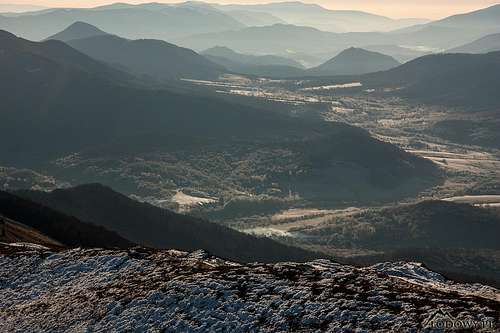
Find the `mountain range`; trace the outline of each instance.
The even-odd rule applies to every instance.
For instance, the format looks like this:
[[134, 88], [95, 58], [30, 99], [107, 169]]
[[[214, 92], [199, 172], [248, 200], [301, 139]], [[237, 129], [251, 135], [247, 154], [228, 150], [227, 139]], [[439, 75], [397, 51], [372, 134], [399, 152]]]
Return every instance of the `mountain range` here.
[[248, 27], [233, 31], [200, 34], [178, 39], [175, 43], [198, 50], [203, 50], [218, 45], [224, 45], [238, 52], [251, 53], [265, 52], [272, 54], [282, 54], [289, 53], [292, 58], [293, 54], [302, 53], [322, 56], [326, 53], [337, 53], [351, 46], [363, 48], [372, 45], [386, 45], [396, 49], [385, 48], [392, 53], [382, 52], [395, 57], [400, 52], [400, 48], [413, 49], [420, 52], [439, 52], [471, 42], [486, 35], [500, 31], [500, 5], [496, 5], [478, 11], [449, 17], [442, 20], [416, 25], [406, 28], [384, 33], [375, 31], [338, 33], [320, 30], [313, 25], [297, 24], [278, 24], [262, 27]]
[[176, 4], [147, 3], [135, 5], [123, 3], [119, 3], [86, 9], [72, 8], [58, 9], [46, 9], [13, 16], [8, 15], [0, 16], [0, 28], [29, 39], [40, 40], [54, 34], [76, 21], [81, 21], [98, 26], [111, 33], [133, 39], [150, 38], [167, 40], [198, 33], [235, 30], [250, 26], [260, 26], [276, 24], [284, 24], [307, 25], [328, 31], [342, 32], [347, 31], [386, 31], [426, 22], [427, 20], [413, 19], [394, 20], [386, 17], [358, 11], [332, 11], [316, 5], [305, 4], [300, 2], [288, 2], [263, 5], [235, 5], [225, 6], [200, 2], [190, 1]]
[[204, 32], [213, 32], [238, 29], [246, 26], [230, 16], [219, 11], [208, 8], [202, 10], [188, 6], [161, 4], [152, 4], [139, 5], [119, 4], [87, 9], [54, 9], [20, 15], [13, 17], [0, 15], [0, 28], [31, 40], [41, 40], [57, 33], [72, 24], [79, 21], [88, 23], [97, 26], [107, 32], [132, 39], [146, 38], [167, 40]]
[[184, 78], [195, 79], [214, 79], [226, 71], [223, 67], [219, 66], [194, 52], [160, 40], [145, 39], [131, 40], [108, 34], [93, 26], [82, 22], [76, 22], [61, 32], [48, 38], [63, 41], [75, 49], [91, 57], [122, 69], [127, 70], [138, 76], [145, 76], [158, 80], [168, 80]]
[[313, 27], [321, 30], [335, 32], [353, 32], [376, 31], [386, 31], [393, 30], [409, 26], [428, 22], [430, 20], [417, 18], [411, 19], [392, 19], [387, 17], [360, 11], [346, 10], [330, 10], [316, 4], [308, 4], [297, 1], [249, 5], [213, 5], [214, 7], [223, 11], [223, 12], [230, 13], [235, 10], [243, 10], [253, 12], [258, 12], [270, 14], [281, 19], [285, 22], [290, 24]]
[[[160, 39], [199, 51], [222, 45], [241, 53], [253, 54], [296, 55], [303, 53], [320, 57], [324, 61], [330, 58], [324, 54], [338, 53], [351, 46], [363, 48], [372, 45], [392, 46], [383, 52], [403, 62], [412, 58], [398, 59], [400, 47], [427, 52], [437, 52], [457, 47], [500, 31], [500, 4], [473, 12], [451, 16], [441, 20], [429, 22], [419, 20], [399, 21], [367, 13], [351, 11], [330, 11], [319, 6], [294, 2], [239, 6], [223, 6], [197, 2], [188, 2], [173, 5], [152, 3], [138, 5], [116, 4], [87, 9], [53, 9], [14, 15], [0, 15], [0, 28], [32, 40], [42, 40], [57, 33], [73, 23], [80, 21], [94, 25], [107, 32], [130, 39]], [[344, 26], [338, 29], [335, 25]]]
[[226, 47], [214, 47], [201, 53], [210, 60], [234, 72], [244, 74], [278, 78], [294, 77], [317, 76], [355, 75], [387, 70], [398, 66], [400, 63], [390, 56], [358, 48], [349, 48], [339, 53], [338, 55], [317, 67], [306, 69], [298, 62], [286, 58], [275, 56], [257, 56], [240, 54]]
[[175, 44], [177, 44], [197, 50], [204, 50], [217, 45], [223, 45], [236, 51], [242, 53], [257, 54], [264, 52], [270, 54], [283, 54], [288, 52], [291, 58], [294, 53], [299, 53], [316, 54], [320, 53], [340, 51], [351, 46], [358, 46], [372, 44], [378, 41], [388, 42], [391, 38], [386, 34], [376, 32], [342, 33], [325, 32], [312, 27], [287, 24], [275, 24], [270, 26], [256, 27], [247, 27], [242, 29], [213, 33], [205, 33], [177, 39]]

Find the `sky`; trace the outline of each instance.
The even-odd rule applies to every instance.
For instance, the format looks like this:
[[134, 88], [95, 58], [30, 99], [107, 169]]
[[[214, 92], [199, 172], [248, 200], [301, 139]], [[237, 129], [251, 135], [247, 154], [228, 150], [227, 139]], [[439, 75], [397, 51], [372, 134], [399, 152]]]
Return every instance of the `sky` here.
[[[303, 0], [303, 2], [316, 3], [331, 9], [342, 9], [359, 10], [387, 16], [394, 18], [406, 18], [415, 17], [435, 19], [440, 18], [459, 13], [467, 12], [486, 7], [495, 4], [500, 3], [500, 0]], [[11, 3], [37, 5], [52, 7], [90, 7], [117, 2], [137, 3], [150, 2], [181, 2], [184, 0], [14, 0]], [[249, 3], [257, 3], [280, 2], [271, 0], [208, 0], [207, 2], [248, 4]], [[10, 3], [11, 1], [7, 0], [0, 0], [0, 3]]]

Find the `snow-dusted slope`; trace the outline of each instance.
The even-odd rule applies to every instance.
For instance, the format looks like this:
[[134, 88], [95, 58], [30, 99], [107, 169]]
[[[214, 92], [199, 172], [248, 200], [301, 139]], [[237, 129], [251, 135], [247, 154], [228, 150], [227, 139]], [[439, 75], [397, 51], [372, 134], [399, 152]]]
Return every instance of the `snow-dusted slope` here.
[[188, 253], [140, 249], [124, 251], [74, 249], [57, 253], [39, 249], [0, 245], [0, 332], [40, 332], [44, 331], [97, 332], [153, 331], [158, 332], [225, 332], [350, 331], [345, 329], [358, 329], [365, 332], [400, 332], [421, 330], [423, 321], [435, 310], [439, 308], [461, 317], [497, 319], [499, 308], [498, 290], [479, 286], [455, 284], [415, 263], [382, 264], [361, 269], [320, 260], [305, 264], [283, 263], [272, 265], [257, 264], [241, 265], [212, 257], [203, 252]]

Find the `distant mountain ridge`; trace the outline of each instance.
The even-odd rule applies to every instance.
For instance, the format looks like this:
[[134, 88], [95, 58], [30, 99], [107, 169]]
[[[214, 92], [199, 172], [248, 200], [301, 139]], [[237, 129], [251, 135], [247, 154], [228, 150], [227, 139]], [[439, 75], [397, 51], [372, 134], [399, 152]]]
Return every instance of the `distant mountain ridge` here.
[[327, 62], [317, 67], [308, 70], [306, 74], [313, 75], [320, 75], [324, 76], [333, 75], [356, 75], [369, 73], [383, 71], [396, 67], [400, 65], [400, 63], [392, 57], [376, 52], [369, 51], [359, 48], [352, 47], [345, 50]]
[[263, 26], [275, 24], [280, 23], [287, 23], [279, 18], [271, 14], [262, 12], [256, 12], [244, 10], [232, 10], [230, 11], [224, 12], [247, 26]]
[[47, 38], [46, 40], [59, 40], [64, 42], [68, 42], [72, 40], [82, 39], [91, 37], [107, 35], [109, 34], [101, 30], [94, 26], [87, 23], [78, 21], [72, 24], [68, 27], [62, 31], [58, 33]]
[[399, 39], [407, 45], [409, 43], [415, 45], [425, 45], [429, 47], [434, 47], [443, 50], [450, 49], [473, 41], [486, 35], [500, 32], [500, 3], [486, 8], [462, 14], [454, 15], [448, 17], [440, 20], [399, 30], [392, 33], [393, 37]]
[[414, 24], [425, 23], [429, 21], [425, 19], [404, 19], [398, 20], [366, 12], [351, 10], [333, 10], [327, 9], [317, 4], [304, 3], [299, 1], [287, 1], [283, 2], [263, 4], [223, 5], [213, 5], [224, 12], [229, 12], [232, 10], [242, 10], [260, 12], [271, 14], [290, 24], [299, 25], [307, 25], [322, 30], [334, 32], [343, 32], [386, 31], [393, 30]]
[[455, 27], [464, 24], [476, 24], [481, 26], [481, 28], [488, 27], [496, 28], [500, 26], [500, 22], [498, 20], [500, 13], [500, 4], [495, 4], [488, 7], [467, 13], [453, 15], [435, 22], [429, 23], [429, 25], [433, 25], [450, 26]]
[[175, 6], [160, 4], [130, 5], [119, 4], [100, 8], [80, 9], [55, 9], [34, 15], [19, 15], [14, 17], [0, 16], [0, 29], [7, 30], [15, 34], [31, 40], [41, 40], [53, 35], [79, 20], [99, 27], [105, 31], [132, 39], [147, 38], [167, 40], [204, 32], [213, 32], [240, 29], [246, 26], [230, 16], [216, 10], [208, 9], [204, 11], [186, 6]]
[[275, 24], [270, 26], [256, 27], [247, 27], [239, 30], [211, 33], [206, 33], [188, 36], [177, 40], [178, 44], [198, 50], [203, 50], [208, 49], [217, 45], [223, 45], [237, 52], [244, 53], [256, 54], [264, 52], [270, 54], [283, 54], [288, 51], [292, 56], [293, 53], [302, 52], [309, 54], [340, 51], [351, 46], [358, 46], [375, 43], [373, 41], [383, 40], [384, 42], [390, 40], [389, 36], [385, 34], [376, 32], [363, 33], [338, 33], [322, 31], [312, 27], [287, 24]]
[[304, 75], [304, 67], [297, 61], [279, 56], [271, 55], [261, 55], [263, 56], [251, 55], [238, 53], [226, 47], [215, 47], [201, 52], [204, 56], [213, 62], [216, 63], [233, 72], [241, 74], [280, 78], [287, 77], [298, 77]]
[[270, 55], [251, 55], [238, 53], [226, 47], [217, 46], [206, 50], [201, 53], [206, 56], [222, 57], [235, 62], [248, 65], [275, 65], [290, 66], [300, 68], [304, 68], [301, 64], [294, 60], [278, 56]]
[[500, 51], [500, 33], [496, 33], [498, 34], [493, 34], [485, 36], [479, 39], [467, 44], [448, 50], [447, 53], [472, 53], [474, 54], [491, 52]]
[[[396, 20], [367, 13], [354, 11], [332, 11], [319, 6], [295, 2], [275, 3], [263, 5], [223, 6], [198, 2], [187, 2], [178, 4], [161, 4], [155, 3], [135, 5], [117, 4], [87, 9], [55, 9], [39, 12], [35, 15], [21, 14], [10, 16], [0, 15], [0, 28], [32, 40], [41, 40], [58, 32], [76, 21], [83, 21], [97, 26], [110, 33], [132, 39], [148, 38], [164, 40], [198, 50], [202, 50], [218, 45], [224, 45], [239, 52], [254, 53], [283, 54], [288, 50], [295, 52], [307, 52], [313, 55], [326, 52], [338, 52], [350, 46], [361, 47], [368, 45], [397, 45], [422, 46], [433, 52], [446, 50], [471, 42], [488, 34], [500, 32], [500, 4], [469, 13], [451, 16], [442, 20], [430, 22], [419, 20]], [[278, 35], [276, 31], [281, 25], [288, 26], [290, 35], [296, 34], [296, 38]], [[291, 26], [309, 26], [319, 31], [310, 31], [307, 35]]]
[[[289, 21], [285, 24], [279, 24], [263, 27], [248, 27], [233, 31], [206, 33], [179, 38], [178, 41], [181, 45], [199, 50], [207, 49], [216, 45], [224, 45], [238, 52], [250, 53], [265, 52], [270, 54], [299, 53], [305, 53], [318, 56], [327, 53], [336, 53], [351, 46], [364, 48], [370, 45], [400, 45], [426, 52], [439, 52], [465, 44], [489, 34], [500, 32], [500, 6], [496, 5], [482, 10], [451, 17], [438, 21], [413, 26], [388, 32], [381, 32], [373, 31], [336, 33], [320, 27], [301, 22]], [[484, 16], [486, 22], [481, 22]]]
[[35, 11], [46, 9], [47, 9], [47, 7], [35, 5], [28, 5], [18, 4], [12, 3], [14, 4], [5, 3], [7, 4], [0, 4], [0, 13], [19, 13]]

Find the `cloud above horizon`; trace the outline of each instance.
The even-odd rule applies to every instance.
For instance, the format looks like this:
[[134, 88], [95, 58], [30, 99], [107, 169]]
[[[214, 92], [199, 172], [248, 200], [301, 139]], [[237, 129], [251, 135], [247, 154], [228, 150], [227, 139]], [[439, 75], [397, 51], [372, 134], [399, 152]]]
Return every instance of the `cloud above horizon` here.
[[[302, 2], [315, 3], [330, 9], [347, 10], [360, 10], [396, 18], [401, 18], [418, 17], [435, 19], [455, 14], [467, 12], [475, 10], [500, 3], [500, 0], [305, 0]], [[51, 7], [90, 7], [117, 2], [137, 3], [152, 2], [160, 2], [169, 3], [182, 2], [182, 0], [131, 0], [127, 1], [111, 0], [12, 0], [12, 3], [36, 5]], [[277, 2], [283, 2], [283, 0], [218, 0], [212, 1], [206, 1], [226, 4], [232, 3], [247, 4]]]

